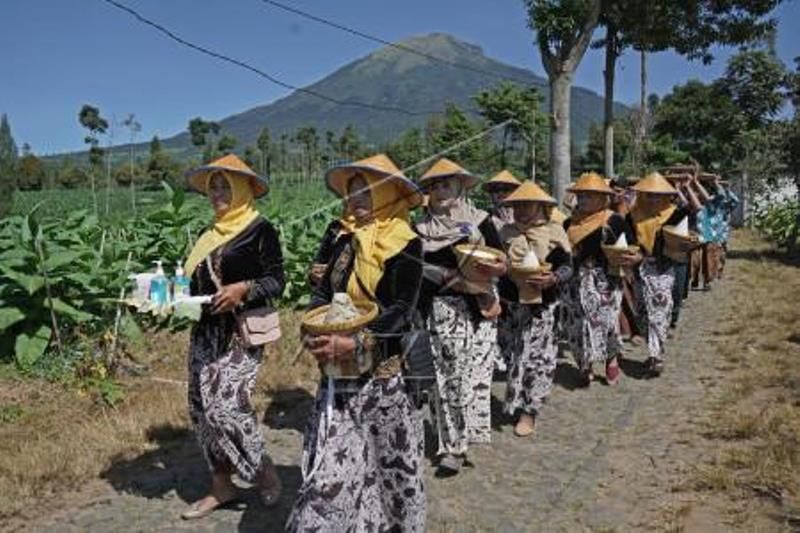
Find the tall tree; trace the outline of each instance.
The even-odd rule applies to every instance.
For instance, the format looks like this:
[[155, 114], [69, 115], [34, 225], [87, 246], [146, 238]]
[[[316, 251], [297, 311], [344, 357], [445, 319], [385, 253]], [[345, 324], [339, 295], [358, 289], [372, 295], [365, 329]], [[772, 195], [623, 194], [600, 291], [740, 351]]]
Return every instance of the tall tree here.
[[313, 176], [317, 167], [319, 148], [319, 139], [316, 128], [312, 126], [307, 126], [299, 128], [294, 137], [294, 141], [298, 143], [303, 149], [304, 161], [304, 165], [303, 169], [306, 178]]
[[598, 24], [601, 8], [601, 0], [524, 0], [528, 15], [528, 26], [536, 32], [536, 37], [544, 68], [549, 78], [550, 92], [550, 161], [552, 177], [552, 190], [557, 200], [561, 201], [571, 180], [570, 159], [570, 97], [574, 74], [588, 47], [595, 29]]
[[727, 65], [724, 76], [720, 80], [721, 86], [741, 110], [749, 129], [756, 129], [764, 126], [778, 114], [787, 97], [786, 87], [789, 78], [784, 66], [779, 60], [766, 50], [745, 50], [731, 57]]
[[221, 137], [217, 143], [217, 152], [222, 155], [227, 155], [233, 152], [238, 142], [234, 136], [225, 134]]
[[90, 146], [89, 153], [89, 159], [90, 167], [89, 172], [91, 183], [95, 215], [98, 209], [96, 186], [96, 175], [98, 170], [102, 164], [103, 160], [104, 151], [99, 145], [98, 135], [105, 134], [110, 124], [101, 116], [98, 108], [85, 103], [78, 113], [79, 123], [90, 133], [85, 137], [84, 142]]
[[4, 113], [0, 118], [0, 217], [5, 216], [10, 210], [14, 191], [16, 188], [16, 182], [15, 169], [18, 156], [18, 149], [13, 137], [7, 116]]
[[40, 190], [45, 182], [46, 174], [46, 170], [44, 164], [37, 156], [33, 154], [29, 143], [24, 143], [22, 150], [22, 154], [17, 163], [17, 185], [20, 190]]
[[137, 134], [141, 131], [141, 124], [135, 119], [135, 115], [130, 113], [122, 123], [129, 131], [130, 136], [129, 153], [130, 186], [131, 202], [132, 210], [135, 216], [136, 210], [135, 185], [135, 142]]
[[357, 158], [362, 150], [361, 143], [356, 127], [348, 123], [340, 135], [337, 144], [337, 156], [342, 159], [352, 160]]
[[[774, 34], [775, 20], [766, 17], [782, 0], [732, 0], [721, 2], [706, 0], [687, 2], [660, 0], [645, 2], [638, 0], [604, 0], [599, 22], [606, 29], [605, 38], [594, 44], [605, 48], [605, 115], [604, 119], [605, 137], [605, 171], [608, 176], [614, 174], [613, 125], [614, 78], [617, 60], [626, 48], [632, 47], [641, 53], [656, 52], [672, 49], [690, 59], [699, 59], [708, 64], [713, 58], [711, 51], [714, 45], [736, 46], [757, 41]], [[640, 112], [645, 113], [646, 104], [642, 103]]]
[[199, 117], [190, 120], [187, 128], [190, 135], [192, 144], [199, 149], [204, 146], [202, 154], [202, 162], [207, 163], [216, 156], [215, 141], [215, 136], [219, 134], [221, 127], [218, 123], [211, 121], [206, 121]]
[[418, 128], [411, 128], [405, 132], [388, 147], [387, 151], [392, 160], [398, 163], [401, 169], [412, 166], [425, 158], [426, 154], [426, 141], [423, 132]]
[[467, 114], [454, 104], [447, 104], [443, 117], [430, 120], [427, 126], [427, 136], [431, 145], [432, 152], [437, 153], [444, 152], [448, 158], [453, 159], [472, 171], [477, 172], [488, 170], [487, 164], [489, 148], [485, 136], [466, 142], [480, 132], [483, 125], [469, 118]]
[[263, 127], [257, 139], [256, 145], [260, 153], [260, 173], [267, 176], [270, 172], [271, 154], [271, 136], [268, 128]]
[[526, 172], [531, 180], [536, 178], [537, 144], [542, 143], [545, 137], [546, 123], [546, 118], [539, 110], [542, 99], [536, 87], [524, 87], [508, 82], [503, 82], [497, 87], [479, 92], [474, 98], [481, 114], [489, 124], [496, 125], [511, 120], [503, 129], [501, 140], [500, 155], [500, 165], [503, 169], [508, 167], [507, 156], [507, 149], [519, 140], [525, 144], [525, 160]]

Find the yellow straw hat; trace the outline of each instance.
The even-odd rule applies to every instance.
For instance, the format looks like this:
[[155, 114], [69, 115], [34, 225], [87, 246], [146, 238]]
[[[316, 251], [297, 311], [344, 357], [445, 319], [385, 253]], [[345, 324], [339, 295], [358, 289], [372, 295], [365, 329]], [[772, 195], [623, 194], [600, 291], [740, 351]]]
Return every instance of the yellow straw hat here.
[[229, 154], [218, 159], [210, 163], [191, 170], [186, 173], [186, 177], [188, 182], [191, 187], [201, 193], [206, 194], [206, 190], [209, 174], [219, 171], [223, 171], [235, 176], [241, 177], [249, 180], [253, 189], [253, 194], [257, 198], [267, 193], [268, 189], [268, 179], [257, 174], [235, 154]]
[[432, 180], [455, 176], [462, 178], [466, 188], [473, 188], [479, 181], [478, 177], [472, 174], [456, 163], [446, 158], [441, 158], [418, 179], [419, 186], [423, 187]]
[[600, 175], [595, 172], [583, 173], [578, 180], [566, 190], [573, 193], [588, 192], [610, 194], [615, 194], [613, 190], [605, 180]]
[[521, 183], [509, 170], [503, 170], [487, 181], [482, 184], [482, 188], [488, 191], [495, 187], [518, 187]]
[[557, 201], [540, 187], [530, 180], [523, 183], [505, 199], [504, 203], [523, 202], [539, 202], [557, 206]]
[[664, 194], [673, 195], [677, 194], [677, 190], [658, 172], [654, 172], [649, 174], [634, 185], [632, 189], [637, 192], [653, 194]]
[[381, 178], [394, 180], [403, 191], [410, 208], [419, 207], [423, 202], [423, 195], [418, 186], [407, 177], [401, 171], [389, 157], [382, 153], [355, 162], [330, 168], [326, 174], [326, 181], [329, 188], [335, 193], [343, 198], [347, 196], [347, 185], [350, 179], [357, 173], [361, 172], [371, 174]]

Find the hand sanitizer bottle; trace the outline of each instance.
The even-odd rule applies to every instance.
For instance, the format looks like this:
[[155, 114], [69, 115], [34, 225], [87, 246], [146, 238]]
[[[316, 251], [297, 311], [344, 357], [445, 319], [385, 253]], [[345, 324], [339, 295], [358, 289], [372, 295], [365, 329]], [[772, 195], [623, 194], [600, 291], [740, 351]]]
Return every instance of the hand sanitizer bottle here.
[[157, 266], [155, 271], [155, 275], [152, 280], [150, 286], [150, 292], [149, 297], [153, 304], [161, 306], [168, 304], [168, 286], [169, 284], [164, 272], [162, 264], [163, 260], [153, 261]]
[[178, 262], [175, 272], [175, 276], [173, 280], [173, 300], [176, 301], [190, 296], [190, 281], [186, 276], [181, 264]]

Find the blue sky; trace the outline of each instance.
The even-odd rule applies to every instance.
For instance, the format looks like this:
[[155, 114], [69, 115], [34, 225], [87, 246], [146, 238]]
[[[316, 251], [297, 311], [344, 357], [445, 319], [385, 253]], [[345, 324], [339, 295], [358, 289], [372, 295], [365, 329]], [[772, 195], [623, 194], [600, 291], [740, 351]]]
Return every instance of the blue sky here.
[[[82, 149], [84, 133], [77, 123], [77, 111], [84, 102], [99, 106], [103, 114], [121, 119], [133, 112], [143, 127], [139, 140], [157, 134], [164, 138], [184, 129], [194, 115], [215, 120], [286, 95], [286, 90], [269, 84], [254, 75], [183, 48], [100, 0], [3, 0], [0, 9], [0, 44], [3, 76], [0, 85], [0, 113], [7, 112], [18, 145], [28, 141], [37, 154]], [[256, 0], [120, 0], [190, 40], [251, 63], [295, 85], [307, 85], [377, 48], [377, 44], [289, 14]], [[282, 0], [294, 6], [392, 41], [440, 30], [481, 46], [488, 56], [544, 73], [520, 0], [406, 0], [399, 2], [364, 0]], [[717, 50], [717, 60], [710, 66], [689, 62], [669, 52], [652, 56], [649, 65], [649, 92], [664, 94], [690, 78], [712, 79], [721, 75], [730, 50]], [[800, 3], [790, 0], [775, 12], [779, 20], [778, 54], [789, 66], [800, 51]], [[629, 53], [622, 58], [617, 80], [617, 100], [628, 103], [638, 101], [638, 56]], [[602, 51], [589, 52], [578, 70], [576, 83], [602, 93]], [[117, 138], [128, 136], [119, 129]]]

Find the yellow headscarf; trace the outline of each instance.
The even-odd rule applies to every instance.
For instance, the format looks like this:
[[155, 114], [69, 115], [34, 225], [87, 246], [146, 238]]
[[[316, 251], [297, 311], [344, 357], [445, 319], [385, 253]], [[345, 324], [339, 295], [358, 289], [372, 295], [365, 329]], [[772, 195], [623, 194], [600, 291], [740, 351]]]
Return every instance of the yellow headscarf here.
[[379, 178], [370, 174], [361, 174], [367, 180], [370, 190], [374, 217], [373, 222], [358, 227], [352, 219], [355, 255], [354, 266], [347, 287], [347, 293], [356, 305], [364, 305], [374, 300], [377, 286], [384, 273], [385, 262], [402, 251], [408, 242], [417, 237], [409, 223], [409, 204], [404, 195], [393, 180]]
[[647, 209], [643, 206], [643, 202], [636, 201], [630, 213], [633, 220], [638, 243], [644, 248], [649, 255], [652, 255], [657, 234], [676, 209], [676, 206], [671, 204], [658, 211]]
[[213, 226], [201, 235], [188, 256], [184, 268], [187, 276], [191, 276], [196, 268], [209, 254], [220, 246], [230, 241], [251, 224], [259, 215], [254, 206], [254, 197], [252, 187], [247, 179], [240, 179], [223, 170], [211, 172], [206, 179], [206, 192], [212, 176], [218, 171], [226, 178], [231, 190], [231, 208], [220, 217], [216, 217]]

